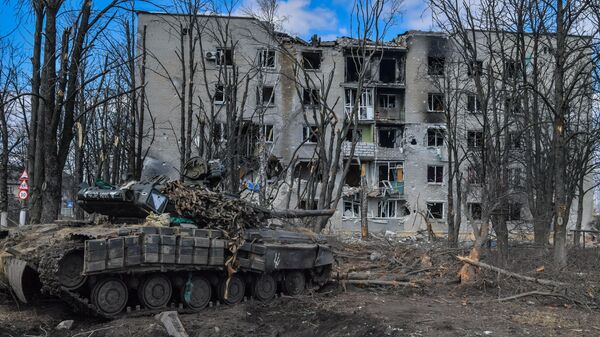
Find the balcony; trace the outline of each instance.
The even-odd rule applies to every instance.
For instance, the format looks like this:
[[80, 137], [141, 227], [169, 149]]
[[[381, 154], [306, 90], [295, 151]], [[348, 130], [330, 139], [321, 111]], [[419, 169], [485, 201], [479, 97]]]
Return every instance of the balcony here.
[[405, 113], [403, 108], [397, 107], [392, 108], [388, 108], [376, 107], [375, 118], [378, 121], [402, 122], [405, 122]]
[[[398, 160], [404, 160], [404, 154], [403, 148], [399, 147], [395, 148], [388, 148], [379, 146], [375, 143], [357, 142], [355, 148], [353, 157], [357, 157], [365, 159], [371, 159]], [[342, 153], [345, 158], [349, 158], [351, 149], [351, 142], [347, 141], [342, 144]]]

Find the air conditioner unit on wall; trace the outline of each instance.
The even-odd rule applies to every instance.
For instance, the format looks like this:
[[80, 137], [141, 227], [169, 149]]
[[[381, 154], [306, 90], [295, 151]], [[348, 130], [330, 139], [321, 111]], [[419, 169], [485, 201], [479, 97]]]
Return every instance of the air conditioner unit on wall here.
[[208, 60], [216, 60], [217, 56], [218, 53], [216, 52], [212, 52], [208, 51], [210, 52], [206, 52], [205, 57]]

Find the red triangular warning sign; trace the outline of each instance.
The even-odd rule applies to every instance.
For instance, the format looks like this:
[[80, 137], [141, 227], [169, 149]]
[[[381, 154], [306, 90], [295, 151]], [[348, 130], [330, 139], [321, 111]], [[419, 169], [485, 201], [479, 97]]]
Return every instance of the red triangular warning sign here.
[[29, 187], [26, 180], [23, 180], [19, 186], [19, 189], [22, 190], [28, 190], [29, 188]]
[[20, 180], [28, 180], [29, 178], [28, 174], [26, 170], [25, 169], [19, 179]]

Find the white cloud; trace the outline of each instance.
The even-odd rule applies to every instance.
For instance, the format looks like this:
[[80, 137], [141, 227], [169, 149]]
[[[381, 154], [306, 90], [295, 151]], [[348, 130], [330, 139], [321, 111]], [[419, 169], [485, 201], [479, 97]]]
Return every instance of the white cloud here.
[[[278, 1], [278, 21], [280, 21], [282, 28], [285, 32], [305, 38], [307, 38], [311, 35], [318, 32], [338, 32], [338, 20], [335, 11], [323, 6], [311, 8], [311, 0], [288, 0], [286, 1]], [[257, 8], [256, 0], [246, 0], [243, 7], [245, 12], [252, 11]]]
[[402, 22], [402, 26], [403, 26], [408, 30], [423, 30], [427, 31], [433, 29], [433, 22], [431, 12], [428, 7], [426, 1], [420, 0], [404, 0], [403, 7], [403, 17], [407, 19], [406, 21]]

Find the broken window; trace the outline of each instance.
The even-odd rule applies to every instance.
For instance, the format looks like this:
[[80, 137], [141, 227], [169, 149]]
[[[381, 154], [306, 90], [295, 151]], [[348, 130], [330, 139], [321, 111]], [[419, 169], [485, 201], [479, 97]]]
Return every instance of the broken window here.
[[512, 221], [516, 221], [521, 220], [521, 211], [522, 205], [519, 203], [509, 203], [508, 210], [508, 219], [506, 220]]
[[304, 126], [303, 131], [303, 139], [308, 143], [317, 143], [318, 141], [319, 132], [319, 128], [316, 126]]
[[311, 161], [304, 161], [300, 162], [294, 167], [293, 178], [296, 179], [308, 180], [313, 179], [321, 180], [321, 174], [318, 168], [318, 163]]
[[397, 216], [398, 200], [380, 200], [378, 203], [378, 217], [385, 218], [394, 218]]
[[518, 77], [520, 69], [519, 65], [517, 62], [510, 60], [506, 60], [504, 66], [504, 72], [506, 77], [510, 79], [512, 79]]
[[346, 134], [345, 140], [351, 142], [353, 141], [354, 137], [356, 137], [356, 141], [359, 142], [363, 141], [362, 140], [362, 129], [357, 129], [350, 127], [352, 128], [349, 128]]
[[259, 52], [259, 63], [262, 68], [268, 68], [270, 69], [275, 68], [275, 51], [270, 49], [261, 49]]
[[359, 187], [361, 183], [361, 166], [355, 163], [351, 163], [349, 167], [348, 171], [345, 177], [345, 184], [350, 186], [353, 187]]
[[443, 57], [428, 57], [428, 75], [441, 76], [445, 75], [444, 74], [444, 70], [445, 58]]
[[443, 202], [427, 202], [427, 208], [428, 218], [433, 219], [443, 219], [443, 206]]
[[318, 105], [320, 101], [320, 93], [319, 89], [308, 88], [304, 88], [303, 91], [303, 105], [307, 106], [311, 106]]
[[444, 130], [440, 128], [429, 128], [427, 131], [427, 146], [437, 147], [439, 146], [443, 146], [444, 138]]
[[379, 102], [379, 107], [384, 108], [395, 108], [396, 106], [396, 95], [390, 94], [378, 94]]
[[388, 83], [392, 83], [396, 82], [396, 60], [394, 59], [383, 59], [380, 61], [379, 68], [379, 79], [381, 82]]
[[428, 111], [431, 112], [444, 112], [444, 95], [440, 93], [429, 93], [428, 96]]
[[472, 220], [481, 220], [482, 218], [482, 210], [481, 203], [469, 203], [468, 206], [469, 210], [469, 214]]
[[274, 105], [275, 101], [275, 97], [274, 87], [270, 86], [264, 86], [258, 89], [257, 90], [257, 99], [258, 105], [267, 106]]
[[[346, 82], [357, 82], [360, 77], [360, 73], [363, 72], [363, 59], [358, 57], [346, 57]], [[366, 78], [370, 78], [369, 73], [369, 69], [365, 69], [364, 72]]]
[[480, 76], [482, 75], [483, 67], [483, 61], [476, 60], [478, 61], [471, 61], [471, 62], [467, 70], [468, 74], [469, 77]]
[[232, 49], [228, 48], [218, 48], [217, 51], [217, 64], [220, 65], [224, 65], [228, 66], [233, 65], [233, 53]]
[[344, 211], [343, 216], [346, 217], [360, 217], [360, 198], [359, 194], [356, 194], [350, 197], [344, 197], [343, 202], [344, 200]]
[[472, 149], [476, 148], [480, 148], [483, 147], [483, 132], [481, 131], [476, 131], [470, 130], [472, 131], [467, 131], [467, 147]]
[[427, 169], [427, 182], [430, 183], [434, 183], [439, 184], [443, 183], [443, 166], [428, 166]]
[[379, 187], [385, 189], [385, 191], [391, 194], [404, 194], [404, 179], [403, 162], [386, 162], [384, 163], [378, 163], [378, 175]]
[[482, 177], [480, 173], [481, 171], [477, 169], [477, 167], [472, 165], [467, 168], [467, 182], [470, 184], [476, 185], [480, 185], [482, 182]]
[[262, 128], [262, 140], [265, 142], [273, 142], [274, 140], [274, 138], [273, 125], [267, 124], [263, 124], [261, 130]]
[[480, 103], [478, 99], [477, 95], [476, 95], [471, 94], [467, 96], [467, 111], [470, 113], [479, 113], [481, 112]]
[[225, 101], [225, 95], [224, 86], [222, 85], [216, 85], [215, 89], [215, 93], [213, 97], [213, 100], [215, 104], [223, 104]]
[[[363, 91], [360, 98], [359, 102], [358, 117], [361, 120], [372, 120], [374, 116], [373, 93], [373, 88], [368, 88]], [[357, 90], [355, 89], [346, 89], [345, 92], [345, 106], [344, 106], [346, 114], [349, 116], [352, 112], [356, 98]]]
[[302, 53], [302, 60], [304, 69], [309, 70], [319, 70], [321, 67], [321, 52], [317, 51], [305, 51], [303, 52]]
[[226, 141], [227, 137], [227, 131], [226, 124], [224, 123], [214, 123], [212, 129], [212, 136], [213, 142], [218, 144]]
[[391, 148], [395, 148], [397, 143], [397, 131], [400, 131], [396, 129], [384, 128], [379, 128], [378, 131], [378, 144], [380, 147]]

